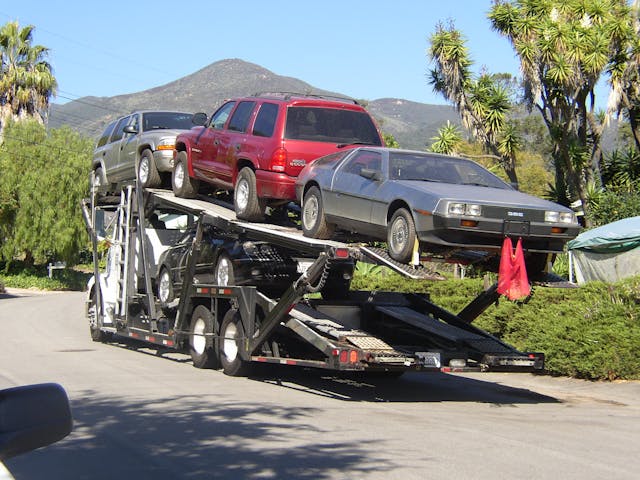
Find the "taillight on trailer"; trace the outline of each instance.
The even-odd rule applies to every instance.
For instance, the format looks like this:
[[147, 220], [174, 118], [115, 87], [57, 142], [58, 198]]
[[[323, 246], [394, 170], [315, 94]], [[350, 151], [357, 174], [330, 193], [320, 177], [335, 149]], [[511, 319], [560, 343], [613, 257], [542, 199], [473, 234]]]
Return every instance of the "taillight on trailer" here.
[[286, 149], [282, 148], [277, 148], [274, 152], [271, 159], [271, 170], [281, 172], [285, 171], [288, 155]]
[[335, 257], [337, 258], [346, 259], [344, 258], [349, 258], [349, 249], [345, 248], [337, 248], [335, 251]]
[[345, 350], [335, 349], [331, 352], [334, 357], [338, 357], [340, 363], [358, 363], [359, 356], [357, 350]]

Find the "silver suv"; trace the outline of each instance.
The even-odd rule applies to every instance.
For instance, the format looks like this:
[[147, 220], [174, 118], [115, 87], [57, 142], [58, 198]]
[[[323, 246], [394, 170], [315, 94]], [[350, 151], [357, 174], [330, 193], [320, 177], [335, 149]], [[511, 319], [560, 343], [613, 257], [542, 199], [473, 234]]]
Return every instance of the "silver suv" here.
[[192, 128], [192, 113], [165, 111], [139, 111], [118, 119], [107, 126], [98, 141], [94, 151], [92, 167], [95, 185], [108, 189], [111, 185], [137, 178], [143, 187], [155, 188], [162, 184], [162, 174], [173, 172], [173, 153], [176, 136], [182, 131]]

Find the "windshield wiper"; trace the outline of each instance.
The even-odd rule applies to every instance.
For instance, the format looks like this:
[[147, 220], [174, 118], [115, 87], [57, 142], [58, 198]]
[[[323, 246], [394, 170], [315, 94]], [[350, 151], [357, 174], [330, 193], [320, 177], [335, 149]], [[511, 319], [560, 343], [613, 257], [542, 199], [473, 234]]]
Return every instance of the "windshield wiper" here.
[[354, 145], [362, 145], [377, 146], [373, 143], [369, 142], [355, 141], [356, 142], [343, 143], [337, 144], [336, 148], [343, 148], [347, 146]]
[[443, 180], [434, 179], [430, 178], [418, 177], [420, 178], [407, 178], [401, 177], [403, 178], [398, 178], [398, 180], [407, 181], [421, 181], [437, 183], [450, 183]]
[[470, 182], [464, 182], [459, 184], [463, 185], [478, 186], [485, 187], [489, 187], [491, 186], [484, 183]]

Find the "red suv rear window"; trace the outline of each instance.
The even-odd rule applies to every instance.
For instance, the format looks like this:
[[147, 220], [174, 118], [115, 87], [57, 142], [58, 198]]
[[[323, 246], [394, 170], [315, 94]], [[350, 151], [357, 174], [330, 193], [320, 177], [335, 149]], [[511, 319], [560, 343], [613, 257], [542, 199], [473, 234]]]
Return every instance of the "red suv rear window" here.
[[382, 145], [374, 123], [366, 112], [324, 107], [306, 107], [292, 106], [288, 108], [285, 135], [286, 139], [348, 144], [359, 143], [378, 146]]

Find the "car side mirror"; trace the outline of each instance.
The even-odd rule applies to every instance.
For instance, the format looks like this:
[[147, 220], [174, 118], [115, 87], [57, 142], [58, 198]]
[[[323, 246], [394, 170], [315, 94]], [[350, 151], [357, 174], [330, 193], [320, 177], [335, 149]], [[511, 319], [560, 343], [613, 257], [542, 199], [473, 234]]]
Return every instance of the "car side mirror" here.
[[382, 172], [378, 170], [367, 168], [362, 168], [360, 172], [360, 176], [375, 181], [380, 181], [382, 178]]
[[5, 460], [15, 456], [59, 441], [71, 432], [73, 424], [69, 402], [66, 392], [59, 384], [48, 383], [11, 388], [0, 391], [0, 460]]
[[192, 123], [197, 126], [204, 126], [206, 123], [208, 118], [206, 114], [201, 112], [197, 113], [192, 116]]
[[124, 133], [131, 134], [136, 134], [139, 132], [137, 128], [133, 125], [128, 125], [123, 129]]

